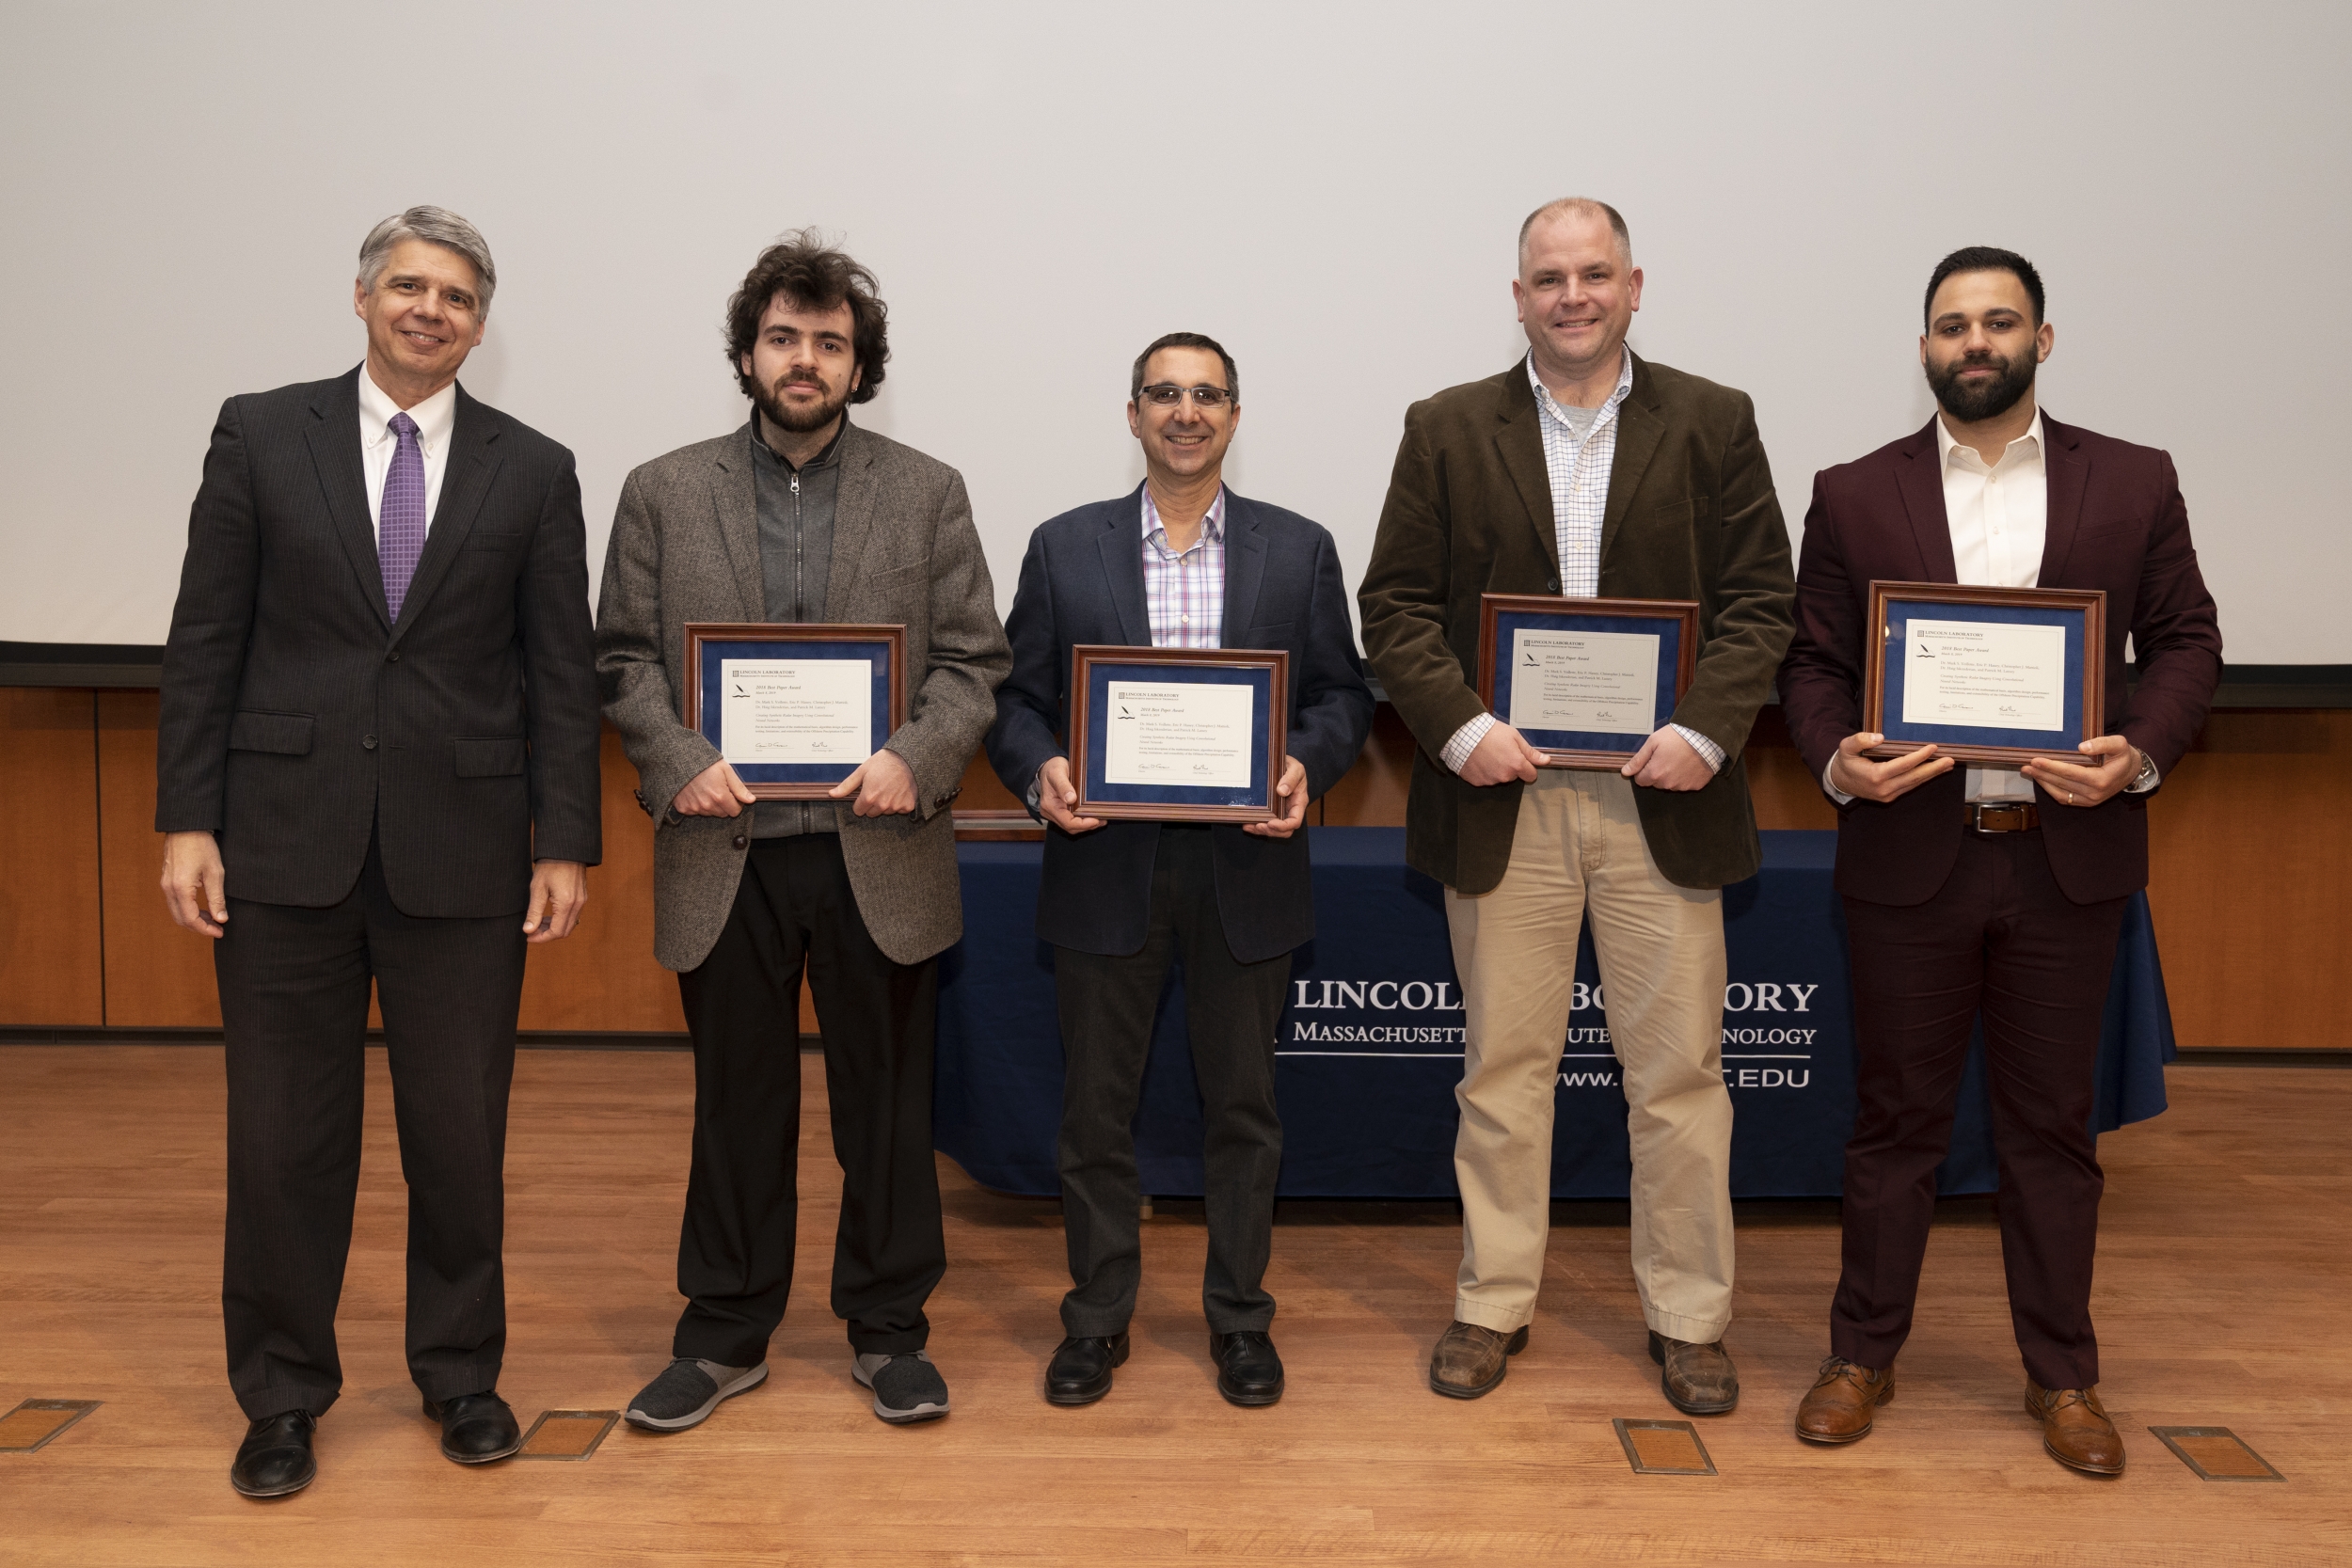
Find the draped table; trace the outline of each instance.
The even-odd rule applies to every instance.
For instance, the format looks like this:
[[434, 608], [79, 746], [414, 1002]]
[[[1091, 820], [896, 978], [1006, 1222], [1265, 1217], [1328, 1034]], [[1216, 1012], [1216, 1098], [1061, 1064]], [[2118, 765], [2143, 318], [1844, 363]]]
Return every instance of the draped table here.
[[[1295, 955], [1277, 1046], [1278, 1092], [1285, 1135], [1279, 1193], [1301, 1197], [1451, 1198], [1463, 1018], [1438, 885], [1404, 865], [1402, 828], [1311, 828], [1318, 936]], [[1761, 874], [1724, 890], [1727, 959], [1722, 1061], [1735, 1109], [1731, 1181], [1734, 1197], [1835, 1196], [1854, 1110], [1854, 1055], [1842, 904], [1831, 885], [1834, 832], [1766, 832]], [[959, 846], [966, 934], [942, 959], [934, 1143], [983, 1185], [1014, 1194], [1053, 1195], [1062, 1069], [1050, 948], [1033, 936], [1041, 844], [970, 842]], [[1588, 929], [1580, 946], [1575, 998], [1558, 1084], [1551, 1190], [1561, 1198], [1624, 1198], [1629, 1175], [1625, 1105]], [[2103, 1132], [2161, 1113], [2173, 1038], [2147, 902], [2138, 895], [2126, 912], [2107, 1005], [2093, 1129]], [[1202, 1128], [1177, 975], [1161, 1003], [1136, 1131], [1142, 1192], [1166, 1197], [1200, 1194]], [[1973, 1048], [1939, 1190], [1948, 1194], [1990, 1193], [1996, 1185], [1980, 1037]]]

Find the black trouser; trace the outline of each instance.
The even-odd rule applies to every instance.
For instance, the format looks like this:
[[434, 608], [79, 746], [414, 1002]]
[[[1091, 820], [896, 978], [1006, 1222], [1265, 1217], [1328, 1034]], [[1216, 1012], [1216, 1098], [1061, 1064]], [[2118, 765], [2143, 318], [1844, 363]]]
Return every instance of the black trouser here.
[[2092, 1387], [2099, 1380], [2097, 1347], [2089, 1307], [2103, 1177], [2090, 1126], [2106, 1002], [2126, 899], [2072, 904], [2053, 878], [2039, 831], [2006, 834], [1966, 834], [1951, 878], [1926, 904], [1899, 908], [1847, 899], [1858, 1056], [1858, 1114], [1845, 1161], [1841, 1279], [1832, 1306], [1832, 1352], [1867, 1368], [1890, 1368], [1909, 1333], [1935, 1199], [1935, 1172], [1946, 1154], [1974, 1022], [1982, 1015], [1999, 1177], [1997, 1209], [2012, 1326], [2028, 1375], [2046, 1388]]
[[1202, 1099], [1208, 1246], [1202, 1298], [1210, 1327], [1216, 1333], [1268, 1329], [1276, 1305], [1263, 1289], [1281, 1148], [1275, 1085], [1275, 1040], [1291, 963], [1290, 955], [1246, 964], [1232, 957], [1218, 912], [1208, 828], [1168, 825], [1161, 829], [1152, 879], [1150, 924], [1143, 947], [1133, 955], [1111, 957], [1056, 948], [1057, 992], [1066, 1067], [1058, 1160], [1073, 1287], [1060, 1307], [1066, 1334], [1107, 1338], [1127, 1328], [1140, 1280], [1140, 1198], [1133, 1131], [1157, 1007], [1172, 961], [1181, 961], [1194, 1067]]
[[506, 1338], [501, 1257], [503, 1140], [525, 956], [520, 911], [481, 919], [411, 918], [393, 906], [373, 842], [357, 885], [338, 905], [314, 909], [229, 899], [230, 917], [214, 950], [225, 1030], [228, 1091], [228, 1196], [222, 1302], [230, 1384], [246, 1417], [257, 1419], [296, 1409], [324, 1413], [342, 1386], [334, 1325], [351, 1235], [361, 1148], [370, 981], [382, 1006], [403, 1171], [408, 1188], [406, 1360], [423, 1396], [437, 1402], [495, 1386]]
[[835, 833], [753, 840], [734, 907], [712, 952], [679, 982], [695, 1056], [696, 1098], [691, 1170], [679, 1246], [678, 1291], [689, 1299], [675, 1335], [673, 1354], [739, 1367], [759, 1363], [786, 1310], [795, 1257], [801, 1087], [798, 1022], [801, 972], [805, 960], [822, 1039], [834, 1152], [844, 1174], [830, 1299], [857, 1353], [902, 1354], [925, 1347], [929, 1326], [923, 1305], [946, 1270], [945, 1243], [932, 1147], [932, 1085], [937, 994], [937, 960], [898, 965], [878, 949], [861, 917]]

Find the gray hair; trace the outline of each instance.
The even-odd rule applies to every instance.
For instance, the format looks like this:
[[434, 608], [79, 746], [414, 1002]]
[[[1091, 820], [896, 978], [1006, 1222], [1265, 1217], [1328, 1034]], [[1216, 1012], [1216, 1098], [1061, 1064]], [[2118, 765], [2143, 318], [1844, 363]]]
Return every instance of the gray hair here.
[[1632, 263], [1629, 229], [1621, 214], [1607, 202], [1585, 197], [1566, 197], [1548, 202], [1529, 214], [1520, 227], [1518, 240], [1519, 263], [1524, 267], [1528, 237], [1538, 221], [1569, 214], [1605, 218], [1614, 235], [1621, 259], [1629, 267]]
[[420, 240], [444, 246], [468, 260], [478, 275], [480, 314], [486, 318], [498, 277], [486, 241], [469, 222], [439, 206], [420, 205], [385, 219], [371, 229], [359, 251], [358, 280], [364, 290], [372, 292], [388, 263], [392, 250], [405, 240]]

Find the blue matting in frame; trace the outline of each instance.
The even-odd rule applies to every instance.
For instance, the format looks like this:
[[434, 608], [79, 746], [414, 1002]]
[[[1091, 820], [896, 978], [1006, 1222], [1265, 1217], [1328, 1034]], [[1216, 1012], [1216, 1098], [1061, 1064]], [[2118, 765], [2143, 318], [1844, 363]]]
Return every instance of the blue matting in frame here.
[[[723, 659], [850, 659], [867, 661], [872, 667], [870, 721], [874, 750], [890, 733], [890, 646], [878, 641], [839, 641], [706, 640], [700, 644], [700, 732], [716, 748], [720, 746], [722, 719], [720, 684]], [[863, 756], [842, 764], [734, 764], [737, 774], [747, 784], [838, 784], [866, 759]]]
[[[1210, 664], [1175, 666], [1157, 661], [1125, 663], [1096, 659], [1088, 671], [1089, 712], [1103, 717], [1089, 726], [1086, 763], [1088, 798], [1098, 801], [1154, 805], [1263, 807], [1271, 795], [1266, 765], [1270, 728], [1273, 672], [1270, 668]], [[1172, 785], [1109, 784], [1104, 781], [1109, 728], [1107, 688], [1112, 679], [1200, 685], [1247, 686], [1252, 689], [1252, 755], [1250, 785], [1246, 789]]]
[[[1890, 633], [1884, 650], [1881, 733], [1895, 742], [2051, 749], [2071, 753], [2084, 736], [2083, 688], [2087, 612], [2084, 609], [1939, 603], [1888, 597], [1884, 608]], [[2062, 730], [2058, 732], [1932, 723], [1906, 723], [1901, 718], [1906, 674], [1909, 622], [1914, 619], [1999, 625], [2062, 626], [2066, 634]]]
[[1637, 752], [1651, 732], [1670, 719], [1677, 703], [1676, 681], [1680, 663], [1683, 623], [1680, 613], [1651, 618], [1619, 613], [1538, 612], [1503, 610], [1496, 614], [1496, 661], [1492, 711], [1507, 719], [1511, 709], [1515, 637], [1519, 630], [1575, 631], [1597, 633], [1641, 634], [1641, 628], [1655, 627], [1661, 641], [1653, 723], [1636, 732], [1581, 732], [1526, 728], [1521, 731], [1531, 744], [1545, 750], [1601, 752]]

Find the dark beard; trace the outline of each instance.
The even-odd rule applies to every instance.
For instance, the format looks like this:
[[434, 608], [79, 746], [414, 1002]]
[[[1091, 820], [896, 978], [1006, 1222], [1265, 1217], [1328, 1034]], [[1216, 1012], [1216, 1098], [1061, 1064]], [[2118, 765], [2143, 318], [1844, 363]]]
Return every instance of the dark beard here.
[[849, 400], [849, 390], [846, 387], [835, 395], [825, 398], [812, 407], [796, 410], [784, 403], [772, 387], [764, 387], [754, 392], [754, 399], [762, 415], [776, 428], [788, 434], [804, 435], [823, 429], [842, 413]]
[[[2029, 352], [2008, 361], [1990, 355], [1958, 360], [1940, 372], [1931, 366], [1926, 374], [1931, 390], [1943, 409], [1959, 422], [1975, 423], [1999, 416], [2016, 404], [2033, 387], [2038, 363]], [[1999, 367], [2001, 373], [1990, 382], [1972, 388], [1962, 385], [1957, 378], [1962, 371], [1987, 365]]]

